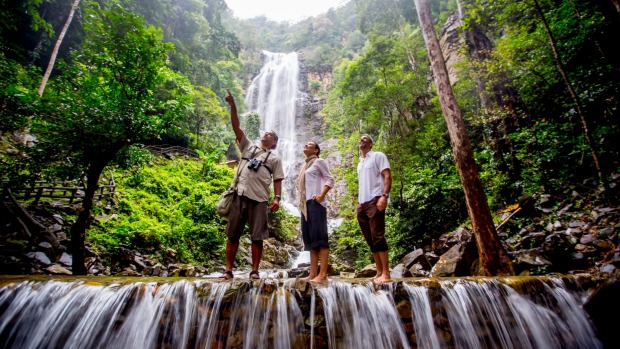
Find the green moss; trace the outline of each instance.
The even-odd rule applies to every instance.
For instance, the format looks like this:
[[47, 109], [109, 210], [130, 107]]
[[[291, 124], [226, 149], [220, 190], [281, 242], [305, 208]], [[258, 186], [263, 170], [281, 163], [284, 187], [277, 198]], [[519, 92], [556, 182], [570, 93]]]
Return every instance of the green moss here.
[[155, 163], [144, 167], [139, 173], [139, 183], [135, 174], [117, 173], [116, 209], [118, 217], [95, 226], [88, 234], [88, 240], [103, 252], [112, 251], [122, 244], [131, 245], [137, 249], [160, 250], [164, 247], [176, 250], [180, 261], [191, 263], [205, 263], [222, 255], [222, 250], [225, 240], [224, 233], [226, 222], [216, 214], [215, 207], [220, 195], [228, 186], [232, 180], [233, 172], [227, 166], [193, 160], [166, 160], [158, 159]]

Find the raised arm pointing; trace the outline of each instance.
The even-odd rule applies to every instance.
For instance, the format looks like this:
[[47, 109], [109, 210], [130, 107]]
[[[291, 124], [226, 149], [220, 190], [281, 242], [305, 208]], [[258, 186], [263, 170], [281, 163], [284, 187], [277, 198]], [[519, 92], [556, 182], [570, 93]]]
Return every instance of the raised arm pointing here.
[[231, 93], [229, 89], [226, 89], [228, 95], [224, 98], [230, 106], [231, 123], [238, 143], [244, 137], [244, 132], [241, 128], [236, 105], [234, 98]]

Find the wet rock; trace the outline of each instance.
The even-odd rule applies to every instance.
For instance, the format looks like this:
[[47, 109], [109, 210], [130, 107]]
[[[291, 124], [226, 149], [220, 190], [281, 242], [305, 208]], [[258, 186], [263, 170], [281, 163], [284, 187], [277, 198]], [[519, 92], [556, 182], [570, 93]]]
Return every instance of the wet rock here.
[[165, 269], [165, 268], [161, 263], [157, 263], [154, 267], [153, 265], [153, 275], [161, 275], [161, 274]]
[[129, 268], [126, 268], [120, 272], [114, 275], [117, 276], [140, 276], [140, 274], [136, 271], [128, 267]]
[[68, 239], [66, 233], [62, 231], [55, 232], [57, 240], [62, 243], [63, 241], [67, 241]]
[[124, 262], [129, 262], [129, 263], [133, 262], [135, 258], [135, 254], [132, 250], [122, 247], [120, 247], [119, 250], [119, 259]]
[[522, 239], [520, 243], [517, 244], [518, 247], [529, 248], [538, 247], [544, 242], [547, 235], [546, 233], [540, 232], [535, 232], [527, 235]]
[[47, 227], [47, 231], [50, 233], [56, 233], [63, 230], [63, 226], [60, 224], [57, 223]]
[[598, 236], [601, 237], [605, 237], [609, 238], [613, 236], [614, 232], [614, 229], [610, 228], [604, 228], [600, 230], [599, 229]]
[[369, 264], [361, 270], [355, 274], [356, 279], [357, 278], [363, 278], [374, 277], [377, 273], [376, 265], [374, 264]]
[[584, 222], [580, 221], [573, 221], [568, 224], [569, 229], [570, 228], [580, 228], [584, 226], [585, 224]]
[[57, 224], [61, 225], [61, 226], [65, 224], [65, 220], [64, 219], [61, 215], [57, 214], [53, 214], [52, 217], [52, 221]]
[[418, 249], [409, 253], [401, 259], [401, 263], [403, 264], [405, 268], [411, 268], [416, 262], [423, 266], [423, 269], [430, 270], [431, 266], [427, 258], [422, 249]]
[[54, 254], [54, 249], [51, 243], [45, 241], [40, 243], [39, 243], [37, 247], [39, 251], [43, 252], [47, 255], [49, 256], [53, 256]]
[[49, 257], [43, 252], [35, 252], [33, 258], [37, 260], [39, 262], [44, 265], [50, 265], [51, 263], [51, 261]]
[[58, 275], [72, 275], [72, 272], [69, 270], [57, 264], [53, 264], [46, 268], [44, 270], [51, 274]]
[[542, 208], [547, 209], [551, 208], [555, 205], [555, 201], [551, 195], [547, 194], [542, 194], [539, 201], [539, 206]]
[[598, 330], [599, 337], [603, 343], [605, 348], [617, 347], [618, 339], [617, 317], [620, 312], [620, 297], [617, 296], [620, 294], [620, 280], [613, 280], [598, 287], [587, 300], [584, 305], [584, 309], [588, 312], [590, 318]]
[[62, 254], [59, 260], [60, 263], [66, 266], [72, 266], [72, 256], [67, 253], [62, 253]]
[[299, 268], [294, 268], [289, 270], [288, 273], [289, 277], [294, 278], [300, 278], [305, 277], [309, 275], [309, 267], [297, 267]]
[[599, 269], [601, 273], [614, 273], [614, 272], [616, 269], [616, 267], [612, 264], [608, 264], [601, 266]]
[[181, 271], [180, 275], [184, 277], [195, 277], [197, 276], [199, 272], [196, 266], [186, 265], [181, 269]]
[[409, 272], [414, 276], [419, 277], [425, 277], [430, 275], [430, 270], [425, 268], [421, 265], [421, 264], [417, 263], [415, 264], [409, 268]]
[[393, 278], [398, 278], [411, 277], [412, 275], [410, 271], [401, 263], [394, 267], [392, 271], [390, 272], [390, 276]]
[[[426, 252], [425, 255], [430, 264], [433, 265], [439, 261], [440, 256], [439, 256], [432, 252]], [[425, 270], [429, 270], [431, 269], [427, 269]]]
[[434, 277], [447, 277], [463, 275], [470, 275], [465, 270], [469, 270], [469, 266], [466, 263], [464, 256], [465, 256], [466, 245], [463, 243], [452, 246], [446, 253], [441, 255], [439, 260], [433, 267], [430, 274]]
[[548, 266], [552, 264], [551, 262], [544, 257], [539, 249], [530, 249], [526, 250], [522, 250], [508, 253], [511, 255], [514, 264], [515, 272], [519, 273], [524, 270], [529, 269], [533, 267], [539, 267]]
[[552, 263], [553, 271], [560, 272], [565, 272], [571, 268], [570, 263], [572, 259], [573, 246], [564, 234], [556, 232], [546, 237], [546, 238], [540, 248], [541, 254]]
[[589, 235], [585, 235], [581, 237], [579, 241], [581, 243], [579, 244], [587, 245], [592, 243], [595, 239], [593, 236]]
[[597, 239], [592, 242], [592, 245], [598, 249], [598, 250], [605, 251], [609, 251], [613, 250], [615, 246], [614, 245], [611, 241], [607, 240]]
[[146, 268], [146, 265], [143, 263], [142, 258], [136, 255], [135, 257], [134, 255], [133, 263], [137, 266], [139, 270]]
[[176, 264], [170, 264], [167, 271], [169, 276], [180, 276], [181, 270], [180, 266]]

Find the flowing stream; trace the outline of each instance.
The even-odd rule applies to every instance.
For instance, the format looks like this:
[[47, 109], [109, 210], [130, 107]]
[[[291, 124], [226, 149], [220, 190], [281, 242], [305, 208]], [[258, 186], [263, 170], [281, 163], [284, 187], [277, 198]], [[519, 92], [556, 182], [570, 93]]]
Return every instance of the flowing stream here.
[[381, 348], [575, 348], [594, 349], [602, 347], [582, 306], [583, 292], [573, 278], [478, 278], [442, 280], [434, 279], [410, 279], [377, 288], [367, 281], [332, 281], [327, 285], [310, 284], [298, 279], [263, 279], [259, 281], [241, 280], [222, 282], [207, 279], [191, 280], [162, 279], [158, 282], [132, 279], [109, 279], [110, 284], [103, 284], [101, 276], [78, 279], [4, 280], [0, 289], [0, 348], [106, 348], [110, 349], [159, 348]]

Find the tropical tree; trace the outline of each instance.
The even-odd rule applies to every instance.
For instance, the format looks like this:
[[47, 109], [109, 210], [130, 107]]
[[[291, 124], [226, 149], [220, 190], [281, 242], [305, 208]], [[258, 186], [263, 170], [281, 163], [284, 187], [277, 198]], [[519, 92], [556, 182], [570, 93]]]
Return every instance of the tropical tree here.
[[189, 100], [189, 83], [166, 67], [169, 53], [173, 50], [172, 45], [163, 43], [161, 30], [146, 25], [143, 19], [118, 7], [105, 11], [93, 5], [84, 25], [86, 34], [83, 48], [75, 54], [72, 66], [65, 67], [63, 76], [57, 79], [46, 99], [46, 112], [35, 119], [32, 132], [39, 137], [39, 145], [32, 150], [32, 155], [51, 162], [50, 168], [69, 177], [81, 173], [85, 178], [86, 190], [76, 223], [71, 227], [71, 237], [73, 261], [73, 273], [79, 275], [85, 274], [85, 232], [89, 225], [94, 195], [98, 187], [100, 177], [105, 168], [125, 149], [130, 145], [147, 141], [168, 130]]
[[[617, 133], [617, 119], [618, 69], [614, 35], [620, 26], [616, 11], [609, 2], [591, 1], [557, 1], [553, 2], [527, 1], [513, 1], [463, 0], [469, 19], [469, 27], [482, 28], [495, 44], [489, 59], [476, 66], [489, 73], [493, 85], [502, 81], [497, 77], [504, 76], [515, 88], [527, 113], [527, 119], [519, 119], [520, 127], [509, 136], [514, 143], [516, 154], [522, 166], [524, 182], [534, 182], [536, 186], [540, 186], [559, 173], [570, 181], [588, 173], [597, 174], [607, 195], [610, 190], [608, 180], [609, 174], [617, 169], [618, 142], [613, 142]], [[580, 167], [581, 171], [575, 171], [574, 164]]]
[[53, 69], [60, 46], [73, 19], [76, 10], [79, 4], [80, 0], [74, 0], [68, 15], [65, 23], [58, 37], [50, 58], [49, 62], [38, 91], [39, 96], [43, 95], [47, 82]]
[[453, 149], [453, 154], [464, 190], [468, 211], [476, 238], [479, 254], [479, 274], [488, 276], [501, 275], [514, 275], [514, 270], [511, 261], [497, 233], [480, 179], [474, 158], [472, 147], [460, 109], [456, 102], [445, 63], [433, 25], [430, 11], [426, 0], [414, 0], [426, 44], [438, 94], [442, 109], [448, 128]]

